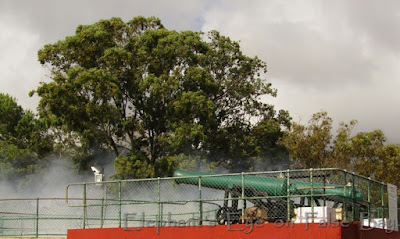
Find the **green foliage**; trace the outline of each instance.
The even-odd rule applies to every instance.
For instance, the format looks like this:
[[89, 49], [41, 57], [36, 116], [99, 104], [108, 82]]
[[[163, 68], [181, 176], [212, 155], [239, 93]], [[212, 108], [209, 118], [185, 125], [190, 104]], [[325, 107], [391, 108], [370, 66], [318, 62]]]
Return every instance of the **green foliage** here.
[[139, 152], [136, 154], [128, 154], [127, 156], [119, 155], [115, 160], [115, 168], [117, 173], [113, 177], [117, 179], [140, 178], [151, 177], [155, 174], [155, 170], [153, 165], [146, 163], [148, 162], [146, 157], [143, 153]]
[[18, 180], [22, 177], [34, 173], [38, 166], [38, 159], [33, 152], [27, 149], [19, 149], [16, 145], [4, 141], [0, 141], [0, 179], [13, 181], [14, 180]]
[[[290, 120], [288, 113], [282, 110], [277, 116], [272, 106], [261, 102], [259, 96], [267, 94], [275, 96], [277, 91], [260, 76], [266, 71], [266, 64], [256, 57], [252, 58], [243, 54], [238, 43], [214, 31], [207, 34], [189, 31], [178, 32], [165, 29], [160, 20], [153, 18], [137, 17], [126, 23], [118, 18], [100, 21], [92, 25], [78, 26], [76, 34], [55, 43], [44, 46], [38, 53], [40, 63], [47, 66], [51, 70], [50, 82], [41, 84], [35, 92], [41, 97], [39, 107], [40, 115], [51, 123], [52, 128], [64, 132], [63, 140], [71, 136], [68, 142], [87, 151], [93, 147], [113, 151], [116, 157], [117, 178], [162, 176], [167, 174], [175, 164], [175, 156], [181, 154], [189, 155], [193, 150], [202, 152], [207, 158], [230, 168], [239, 166], [246, 168], [248, 164], [240, 165], [259, 151], [267, 151], [275, 146], [273, 142], [280, 131], [279, 125], [287, 125]], [[264, 146], [259, 136], [252, 135], [253, 119], [262, 119], [273, 123], [271, 137]]]
[[379, 159], [378, 163], [374, 164], [374, 177], [378, 180], [383, 182], [390, 183], [397, 185], [397, 187], [400, 187], [400, 145], [389, 144], [382, 147], [378, 150], [377, 154]]
[[329, 156], [328, 148], [332, 138], [331, 130], [332, 126], [332, 119], [328, 117], [327, 112], [320, 112], [313, 115], [311, 120], [309, 122], [308, 127], [300, 124], [294, 123], [281, 142], [289, 151], [294, 162], [293, 168], [313, 168], [326, 167]]
[[24, 115], [24, 112], [21, 106], [17, 105], [16, 101], [10, 95], [0, 93], [0, 140], [13, 140], [18, 135], [17, 129], [17, 125]]
[[187, 155], [181, 154], [176, 156], [175, 157], [175, 162], [177, 163], [177, 167], [184, 170], [191, 171], [214, 172], [215, 172], [218, 166], [217, 164], [213, 163], [209, 163], [204, 155]]
[[384, 142], [386, 141], [386, 138], [381, 130], [375, 130], [370, 132], [362, 132], [357, 134], [351, 138], [351, 147], [353, 162], [353, 166], [356, 172], [362, 175], [374, 178], [376, 173], [376, 165], [382, 162], [379, 156], [380, 152], [384, 146]]
[[352, 135], [352, 131], [358, 121], [350, 121], [348, 124], [340, 123], [336, 136], [334, 138], [331, 132], [332, 124], [332, 119], [328, 117], [327, 112], [320, 112], [313, 115], [307, 126], [294, 123], [291, 129], [286, 132], [281, 142], [289, 150], [291, 157], [294, 162], [293, 167], [305, 168], [330, 167], [344, 168], [355, 171], [358, 174], [366, 176], [387, 183], [391, 183], [400, 186], [400, 145], [384, 145], [386, 138], [384, 134], [381, 130], [375, 130], [368, 132], [362, 132]]
[[36, 119], [32, 112], [23, 110], [22, 107], [17, 104], [15, 99], [8, 95], [0, 93], [0, 178], [3, 180], [17, 181], [29, 175], [34, 173], [46, 163], [46, 157], [53, 151], [53, 138], [47, 134], [45, 124], [42, 120]]
[[278, 115], [277, 119], [265, 119], [260, 121], [252, 130], [251, 134], [254, 138], [255, 146], [255, 152], [257, 155], [256, 160], [258, 160], [258, 165], [265, 165], [255, 170], [266, 170], [288, 168], [289, 166], [289, 154], [287, 150], [283, 145], [278, 143], [284, 135], [282, 128], [282, 126], [289, 128], [291, 127], [290, 120], [291, 119], [286, 111], [281, 111]]
[[327, 164], [333, 167], [348, 168], [351, 166], [354, 149], [352, 143], [352, 138], [351, 134], [353, 129], [356, 125], [358, 121], [352, 120], [348, 124], [341, 122], [337, 131], [337, 134], [333, 142], [333, 145], [330, 146], [331, 151]]

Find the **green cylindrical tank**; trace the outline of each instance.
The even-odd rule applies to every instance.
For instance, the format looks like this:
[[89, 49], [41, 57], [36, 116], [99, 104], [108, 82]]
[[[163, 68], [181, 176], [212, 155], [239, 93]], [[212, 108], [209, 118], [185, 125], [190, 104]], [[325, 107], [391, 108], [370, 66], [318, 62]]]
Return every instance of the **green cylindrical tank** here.
[[314, 182], [312, 185], [311, 182], [306, 182], [300, 181], [290, 180], [290, 190], [291, 194], [304, 195], [311, 195], [311, 184], [312, 186], [314, 195], [323, 194], [327, 194], [336, 196], [343, 196], [349, 198], [353, 198], [358, 200], [362, 200], [363, 196], [361, 192], [355, 188], [351, 187], [352, 186], [347, 186], [332, 184], [325, 184], [318, 182]]
[[[202, 177], [201, 181], [201, 185], [205, 187], [220, 189], [238, 187], [242, 186], [242, 175], [226, 175], [220, 176], [215, 174], [194, 172], [190, 172], [182, 170], [176, 170], [173, 177], [189, 177], [187, 178], [179, 178], [175, 180], [178, 183], [194, 184], [196, 185], [199, 183], [198, 176], [208, 176], [206, 177]], [[244, 183], [246, 187], [251, 187], [256, 189], [261, 192], [267, 192], [271, 196], [279, 196], [286, 195], [286, 179], [281, 179], [269, 177], [260, 177], [249, 175], [245, 175]]]
[[[223, 189], [237, 187], [242, 187], [242, 175], [237, 174], [220, 176], [215, 174], [196, 172], [190, 172], [178, 169], [180, 170], [175, 170], [174, 177], [180, 177], [174, 180], [178, 183], [183, 183], [187, 184], [198, 185], [200, 176], [207, 176], [201, 178], [201, 186], [218, 189]], [[291, 195], [311, 195], [311, 185], [313, 190], [313, 195], [321, 194], [325, 194], [341, 196], [352, 198], [354, 194], [355, 199], [361, 200], [363, 197], [362, 193], [355, 188], [332, 184], [325, 184], [317, 182], [312, 183], [308, 182], [298, 181], [290, 179], [289, 191]], [[287, 196], [287, 182], [286, 178], [263, 177], [250, 175], [244, 175], [244, 184], [246, 188], [253, 188], [260, 192], [264, 192], [271, 196]]]

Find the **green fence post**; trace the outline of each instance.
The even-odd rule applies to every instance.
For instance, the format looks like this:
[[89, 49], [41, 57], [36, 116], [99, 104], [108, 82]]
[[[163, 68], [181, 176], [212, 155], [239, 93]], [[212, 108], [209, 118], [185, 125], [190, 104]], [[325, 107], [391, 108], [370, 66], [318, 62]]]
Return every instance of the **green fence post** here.
[[199, 200], [198, 198], [199, 202], [199, 225], [202, 225], [203, 214], [202, 199], [202, 187], [201, 189], [202, 178], [203, 177], [199, 176], [199, 188], [198, 186], [199, 194]]
[[347, 170], [344, 170], [344, 187], [343, 204], [343, 221], [346, 221], [347, 219]]
[[385, 220], [385, 216], [384, 205], [385, 207], [384, 200], [384, 190], [385, 186], [386, 185], [382, 184], [381, 189], [381, 198], [382, 204], [381, 202], [382, 208], [382, 217], [383, 223], [383, 227], [384, 229], [386, 225]]
[[368, 186], [367, 184], [368, 188], [367, 186], [368, 194], [367, 198], [368, 204], [368, 226], [370, 226], [370, 223], [371, 219], [370, 221], [371, 215], [370, 216], [371, 202], [371, 198], [370, 183], [371, 178], [369, 176], [368, 178]]
[[3, 235], [4, 233], [4, 221], [2, 217], [0, 215], [0, 235]]
[[35, 234], [37, 238], [39, 235], [39, 198], [37, 198], [36, 201], [36, 219], [35, 217], [36, 221], [36, 229]]
[[83, 183], [83, 221], [82, 228], [85, 229], [86, 213], [86, 183]]
[[246, 201], [245, 196], [245, 187], [244, 172], [242, 172], [241, 175], [241, 194], [242, 202], [241, 200], [242, 204], [242, 210], [241, 215], [243, 223], [244, 223], [244, 216], [245, 206], [246, 208], [245, 203], [245, 199]]
[[352, 189], [352, 194], [351, 192], [352, 198], [352, 205], [353, 217], [352, 221], [356, 221], [357, 219], [357, 217], [355, 207], [355, 189], [356, 191], [355, 186], [355, 174], [353, 171], [352, 176], [352, 183], [351, 181], [352, 186], [351, 191]]
[[314, 223], [314, 204], [313, 189], [313, 185], [314, 187], [313, 182], [314, 184], [313, 175], [313, 170], [314, 169], [310, 168], [310, 173], [309, 177], [310, 177], [311, 190], [310, 194], [311, 194], [310, 196], [311, 206], [312, 219], [312, 223]]
[[158, 231], [160, 226], [161, 212], [161, 196], [160, 189], [161, 191], [160, 186], [160, 177], [158, 177], [157, 182], [157, 195], [158, 199], [157, 203], [158, 205], [158, 209], [157, 226], [157, 233]]
[[121, 227], [122, 221], [121, 223], [122, 219], [122, 214], [121, 216], [122, 210], [122, 205], [121, 201], [122, 189], [121, 181], [119, 179], [118, 184], [118, 202], [119, 210], [118, 208], [119, 215], [118, 213], [119, 219], [119, 227]]
[[287, 221], [288, 223], [291, 218], [290, 215], [291, 210], [290, 207], [290, 171], [291, 170], [287, 169], [287, 172], [286, 177], [287, 175], [286, 187], [287, 199], [286, 197], [287, 203]]
[[161, 226], [163, 221], [163, 217], [164, 203], [163, 202], [159, 203], [161, 204], [160, 207], [160, 212], [161, 210], [160, 214], [160, 218]]
[[324, 207], [328, 206], [326, 204], [326, 172], [328, 172], [324, 170], [323, 173], [323, 195], [324, 193], [323, 200], [323, 205]]
[[104, 218], [104, 198], [103, 196], [101, 203], [101, 207], [100, 218], [101, 216], [100, 221], [100, 228], [103, 228]]

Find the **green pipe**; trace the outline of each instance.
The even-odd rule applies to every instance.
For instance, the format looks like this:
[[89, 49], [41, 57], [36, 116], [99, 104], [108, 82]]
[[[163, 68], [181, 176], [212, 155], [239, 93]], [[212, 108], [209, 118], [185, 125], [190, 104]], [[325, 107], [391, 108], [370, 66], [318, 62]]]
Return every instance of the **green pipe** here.
[[[218, 189], [235, 188], [233, 187], [241, 188], [242, 184], [242, 178], [240, 174], [219, 176], [214, 174], [197, 172], [190, 172], [182, 170], [176, 170], [174, 174], [176, 184], [177, 183], [181, 183], [194, 185], [198, 185], [198, 177], [202, 175], [202, 186], [212, 188]], [[313, 195], [324, 194], [324, 190], [326, 194], [341, 196], [350, 198], [354, 195], [355, 199], [362, 200], [363, 196], [361, 192], [353, 188], [347, 191], [344, 185], [325, 184], [325, 188], [323, 183], [313, 182], [314, 183], [290, 180], [289, 189], [290, 194], [310, 195], [312, 190]], [[287, 179], [283, 178], [265, 177], [249, 175], [246, 175], [246, 179], [245, 186], [253, 188], [261, 192], [266, 192], [270, 196], [287, 196]]]

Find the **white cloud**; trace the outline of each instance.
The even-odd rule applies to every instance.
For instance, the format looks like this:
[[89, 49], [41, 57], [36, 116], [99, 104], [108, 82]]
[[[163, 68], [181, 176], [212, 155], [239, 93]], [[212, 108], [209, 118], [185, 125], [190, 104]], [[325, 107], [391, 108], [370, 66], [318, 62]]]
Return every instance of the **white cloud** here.
[[230, 12], [223, 8], [213, 9], [206, 14], [206, 22], [202, 30], [216, 29], [236, 40], [240, 40], [245, 51], [249, 54], [259, 56], [267, 61], [270, 77], [276, 77], [282, 80], [287, 80], [295, 84], [304, 85], [317, 88], [326, 86], [333, 87], [338, 83], [343, 84], [350, 80], [362, 81], [369, 80], [369, 71], [375, 67], [366, 53], [367, 47], [353, 31], [344, 25], [343, 20], [334, 21], [325, 16], [326, 10], [323, 5], [306, 1], [294, 1], [289, 4], [284, 1], [253, 1], [252, 4], [241, 2], [233, 3], [236, 7]]
[[44, 73], [38, 63], [36, 53], [39, 46], [39, 35], [32, 32], [23, 26], [15, 24], [15, 18], [8, 16], [2, 16], [0, 19], [0, 41], [0, 92], [9, 94], [17, 99], [18, 103], [33, 110], [36, 108], [38, 102], [37, 98], [28, 98], [28, 92], [37, 87], [40, 80]]
[[94, 0], [80, 1], [76, 0], [66, 1], [50, 1], [46, 0], [24, 1], [2, 0], [0, 4], [0, 87], [0, 92], [9, 94], [16, 98], [23, 107], [35, 110], [39, 99], [35, 96], [31, 99], [28, 95], [29, 91], [36, 89], [40, 81], [46, 81], [46, 73], [37, 60], [37, 51], [46, 44], [54, 42], [74, 33], [77, 26], [81, 24], [91, 24], [101, 19], [107, 19], [113, 17], [121, 17], [126, 22], [139, 15], [160, 17], [165, 27], [180, 30], [197, 27], [201, 18], [200, 14], [207, 1], [185, 1], [175, 0], [166, 2], [161, 0], [142, 1], [122, 0], [111, 1], [101, 0]]
[[94, 23], [100, 19], [116, 16], [126, 21], [137, 15], [160, 17], [164, 25], [170, 29], [210, 30], [215, 29], [235, 40], [240, 40], [244, 53], [252, 56], [257, 55], [268, 63], [268, 72], [267, 77], [278, 90], [278, 98], [269, 100], [279, 108], [288, 109], [296, 120], [302, 119], [305, 124], [312, 114], [324, 108], [337, 122], [355, 119], [359, 120], [359, 130], [383, 129], [392, 142], [400, 143], [400, 128], [397, 122], [400, 118], [400, 70], [399, 66], [400, 60], [400, 2], [396, 0], [388, 0], [384, 2], [376, 0], [342, 0], [330, 1], [308, 0], [295, 0], [209, 1], [153, 0], [149, 1], [123, 0], [52, 1], [48, 0], [24, 1], [2, 0], [0, 4], [0, 91], [8, 93], [16, 97], [23, 106], [34, 109], [38, 99], [31, 99], [26, 95], [46, 76], [37, 60], [37, 50], [47, 43], [51, 43], [74, 33], [77, 25]]
[[395, 121], [400, 118], [400, 86], [398, 65], [400, 61], [398, 44], [393, 44], [395, 39], [399, 43], [399, 18], [398, 3], [393, 1], [386, 5], [376, 1], [301, 1], [262, 0], [248, 2], [231, 0], [229, 9], [225, 5], [216, 6], [205, 13], [203, 31], [215, 29], [235, 40], [240, 40], [245, 53], [253, 56], [257, 55], [268, 63], [268, 72], [267, 77], [278, 90], [278, 99], [265, 98], [280, 108], [288, 109], [296, 121], [306, 123], [312, 114], [322, 109], [327, 110], [337, 123], [354, 119], [359, 121], [359, 130], [383, 129], [391, 142], [400, 143], [400, 127]]

